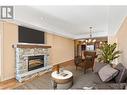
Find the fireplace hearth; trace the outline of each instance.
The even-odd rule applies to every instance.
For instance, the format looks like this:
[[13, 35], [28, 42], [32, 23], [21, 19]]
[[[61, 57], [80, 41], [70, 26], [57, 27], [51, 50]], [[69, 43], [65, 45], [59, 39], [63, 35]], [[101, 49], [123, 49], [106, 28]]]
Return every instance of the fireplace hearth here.
[[38, 56], [28, 56], [28, 71], [34, 70], [40, 68], [44, 67], [44, 55], [40, 55]]

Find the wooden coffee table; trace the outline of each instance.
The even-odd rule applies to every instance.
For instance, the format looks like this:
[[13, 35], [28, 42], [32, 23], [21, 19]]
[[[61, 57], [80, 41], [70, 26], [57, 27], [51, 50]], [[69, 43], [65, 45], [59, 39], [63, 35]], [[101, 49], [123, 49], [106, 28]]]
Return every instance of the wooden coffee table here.
[[73, 76], [72, 72], [71, 72], [67, 70], [63, 70], [63, 72], [60, 72], [58, 75], [56, 71], [52, 72], [51, 76], [52, 78], [53, 88], [56, 89], [67, 89], [71, 87], [73, 83]]

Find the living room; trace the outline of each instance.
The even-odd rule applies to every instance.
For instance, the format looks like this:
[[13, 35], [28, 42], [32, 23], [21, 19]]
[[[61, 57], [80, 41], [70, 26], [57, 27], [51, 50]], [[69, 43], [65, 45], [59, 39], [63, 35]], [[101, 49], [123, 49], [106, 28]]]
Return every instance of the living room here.
[[[29, 90], [27, 89], [53, 90], [60, 89], [64, 90], [68, 89], [71, 90], [75, 90], [110, 89], [110, 90], [115, 89], [127, 89], [127, 85], [126, 84], [127, 80], [126, 71], [127, 66], [126, 61], [126, 52], [127, 54], [126, 43], [127, 17], [127, 6], [1, 6], [1, 13], [8, 9], [13, 10], [13, 13], [8, 15], [1, 14], [0, 25], [0, 62], [0, 88], [3, 89]], [[108, 46], [109, 44], [109, 50], [111, 49], [110, 46], [114, 47], [113, 52], [118, 51], [118, 55], [115, 55], [114, 60], [113, 58], [99, 61], [99, 56], [97, 51]], [[88, 52], [87, 58], [92, 55], [88, 55], [92, 52], [95, 52], [94, 58], [89, 60], [94, 60], [91, 65], [83, 65], [87, 63], [85, 56]], [[106, 74], [112, 75], [111, 74], [112, 71], [113, 75], [109, 77], [103, 75]], [[99, 52], [101, 57], [104, 55], [100, 52]], [[115, 79], [115, 82], [110, 82]], [[105, 70], [112, 70], [108, 72]], [[105, 56], [111, 56], [110, 54]]]

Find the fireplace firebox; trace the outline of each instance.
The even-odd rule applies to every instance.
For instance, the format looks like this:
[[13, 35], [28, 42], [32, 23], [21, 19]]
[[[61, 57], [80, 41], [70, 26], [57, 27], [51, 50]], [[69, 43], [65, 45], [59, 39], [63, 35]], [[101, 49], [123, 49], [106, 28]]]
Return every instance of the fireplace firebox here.
[[40, 68], [44, 67], [44, 55], [39, 55], [37, 56], [28, 56], [28, 71], [34, 70]]

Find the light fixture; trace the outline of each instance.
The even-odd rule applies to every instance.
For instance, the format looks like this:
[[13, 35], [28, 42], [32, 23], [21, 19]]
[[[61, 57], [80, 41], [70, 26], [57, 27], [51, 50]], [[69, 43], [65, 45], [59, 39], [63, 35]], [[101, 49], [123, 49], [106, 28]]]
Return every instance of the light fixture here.
[[96, 39], [93, 39], [92, 41], [93, 43], [96, 42]]
[[84, 45], [87, 43], [83, 42]]
[[90, 35], [89, 39], [86, 39], [85, 42], [87, 43], [91, 43], [91, 42], [95, 43], [96, 41], [96, 39], [92, 39], [92, 37], [93, 27], [89, 27], [90, 31], [89, 29]]
[[100, 44], [102, 44], [102, 41], [100, 41]]

